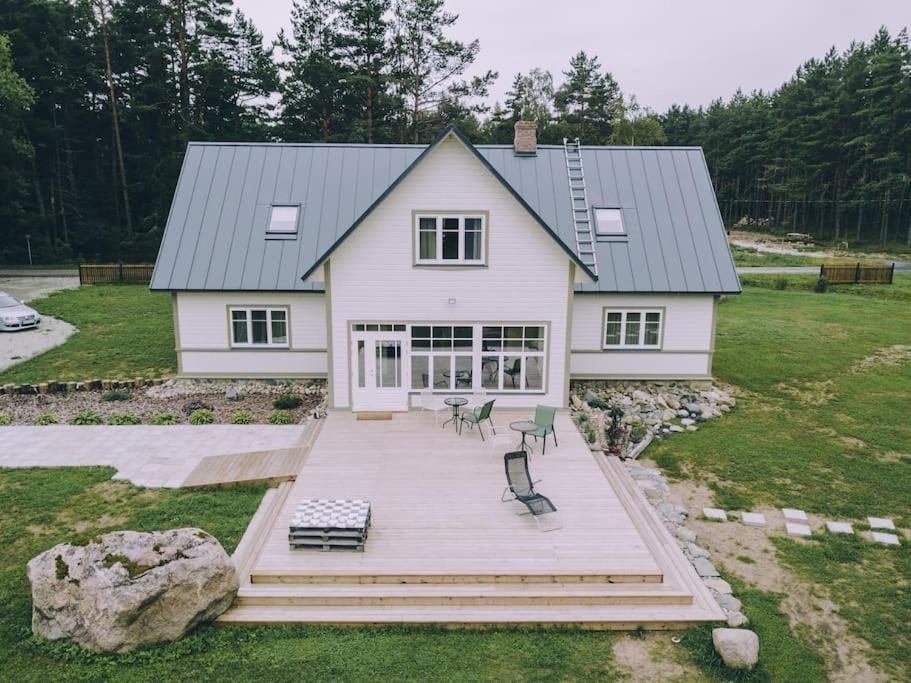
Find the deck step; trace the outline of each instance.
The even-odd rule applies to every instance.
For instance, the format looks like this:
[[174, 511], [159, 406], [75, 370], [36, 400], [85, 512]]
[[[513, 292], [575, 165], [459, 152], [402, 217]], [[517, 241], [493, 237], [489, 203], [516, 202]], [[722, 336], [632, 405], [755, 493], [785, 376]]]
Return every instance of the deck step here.
[[281, 585], [275, 584], [244, 585], [239, 591], [235, 605], [333, 606], [452, 605], [629, 605], [660, 604], [692, 605], [692, 595], [686, 591], [660, 584], [596, 584], [578, 583], [572, 584], [314, 584]]
[[397, 572], [383, 573], [366, 573], [362, 570], [353, 569], [349, 571], [331, 570], [323, 572], [316, 570], [285, 570], [273, 572], [258, 570], [251, 573], [250, 581], [254, 584], [531, 584], [579, 584], [583, 583], [606, 584], [660, 584], [664, 580], [661, 572], [630, 569], [628, 573], [607, 574], [603, 573], [579, 574], [529, 573], [408, 573]]
[[611, 630], [633, 630], [641, 628], [652, 630], [681, 629], [693, 624], [718, 620], [716, 613], [694, 605], [599, 605], [531, 606], [498, 605], [486, 606], [435, 605], [383, 606], [317, 606], [239, 605], [229, 610], [218, 618], [217, 624], [305, 623], [343, 626], [409, 624], [438, 624], [453, 627], [497, 626], [507, 624], [513, 626], [559, 626]]

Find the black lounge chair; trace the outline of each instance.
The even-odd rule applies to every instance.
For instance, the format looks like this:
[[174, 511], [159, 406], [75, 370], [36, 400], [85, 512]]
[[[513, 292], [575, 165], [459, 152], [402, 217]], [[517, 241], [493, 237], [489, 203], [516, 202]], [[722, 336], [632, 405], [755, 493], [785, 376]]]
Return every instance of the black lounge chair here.
[[504, 457], [505, 472], [508, 484], [501, 497], [501, 501], [517, 500], [527, 507], [528, 512], [519, 514], [531, 514], [542, 531], [549, 531], [561, 528], [562, 524], [551, 525], [546, 527], [542, 526], [542, 517], [556, 513], [557, 509], [550, 499], [534, 490], [534, 485], [541, 480], [532, 481], [528, 466], [528, 454], [524, 451], [506, 453]]

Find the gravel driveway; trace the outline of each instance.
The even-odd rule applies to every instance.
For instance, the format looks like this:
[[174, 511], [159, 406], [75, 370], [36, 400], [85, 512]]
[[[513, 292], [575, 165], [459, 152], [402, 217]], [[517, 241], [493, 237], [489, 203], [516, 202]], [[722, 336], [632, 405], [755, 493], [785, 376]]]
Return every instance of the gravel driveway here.
[[[76, 331], [75, 327], [68, 323], [49, 316], [43, 316], [37, 328], [21, 331], [0, 333], [0, 371], [29, 359], [61, 344]], [[79, 287], [79, 277], [11, 277], [0, 279], [0, 289], [25, 302], [40, 298], [57, 290]]]

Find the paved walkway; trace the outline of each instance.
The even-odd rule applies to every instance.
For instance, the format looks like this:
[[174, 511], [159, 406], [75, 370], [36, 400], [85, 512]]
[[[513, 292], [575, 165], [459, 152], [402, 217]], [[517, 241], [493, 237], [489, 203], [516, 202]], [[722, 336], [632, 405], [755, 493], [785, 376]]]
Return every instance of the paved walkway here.
[[20, 426], [0, 427], [0, 467], [43, 467], [109, 465], [118, 470], [114, 478], [128, 480], [137, 485], [151, 487], [179, 487], [203, 457], [297, 447], [306, 433], [306, 425], [282, 426], [264, 425], [150, 426], [62, 426]]

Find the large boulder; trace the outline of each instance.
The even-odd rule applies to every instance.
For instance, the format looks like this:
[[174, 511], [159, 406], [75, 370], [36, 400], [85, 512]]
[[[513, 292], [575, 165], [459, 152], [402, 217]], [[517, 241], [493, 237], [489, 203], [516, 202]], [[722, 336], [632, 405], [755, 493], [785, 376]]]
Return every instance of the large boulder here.
[[214, 619], [232, 604], [238, 589], [238, 579], [232, 561], [216, 539], [200, 529], [185, 528], [149, 533], [122, 531], [105, 534], [99, 541], [83, 545], [59, 544], [28, 562], [28, 574], [32, 589], [33, 608], [32, 627], [34, 633], [49, 639], [71, 639], [87, 649], [103, 652], [126, 652], [143, 645], [177, 640], [198, 624]]
[[715, 628], [712, 633], [712, 637], [715, 650], [720, 655], [726, 666], [732, 669], [745, 670], [751, 669], [757, 664], [759, 655], [759, 638], [753, 631], [735, 628]]

